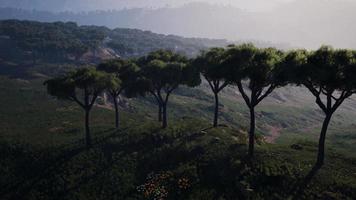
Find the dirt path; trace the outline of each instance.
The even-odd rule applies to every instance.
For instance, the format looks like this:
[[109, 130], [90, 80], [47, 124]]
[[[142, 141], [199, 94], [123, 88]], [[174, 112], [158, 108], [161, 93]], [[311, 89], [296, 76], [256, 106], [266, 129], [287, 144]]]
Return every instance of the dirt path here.
[[275, 143], [276, 139], [280, 137], [282, 128], [277, 126], [274, 126], [266, 125], [266, 127], [269, 131], [269, 135], [264, 137], [266, 138], [265, 139], [267, 143]]

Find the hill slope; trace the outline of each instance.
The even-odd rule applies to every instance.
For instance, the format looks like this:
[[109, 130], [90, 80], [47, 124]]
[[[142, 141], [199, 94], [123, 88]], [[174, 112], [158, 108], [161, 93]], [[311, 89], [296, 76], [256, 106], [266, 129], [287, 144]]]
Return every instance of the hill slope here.
[[0, 58], [8, 60], [12, 58], [14, 59], [21, 58], [20, 60], [33, 59], [44, 59], [50, 62], [79, 61], [85, 53], [92, 52], [94, 59], [98, 60], [103, 59], [100, 55], [95, 55], [100, 48], [105, 48], [123, 57], [141, 56], [158, 49], [168, 49], [182, 53], [188, 56], [195, 56], [202, 50], [214, 46], [225, 46], [229, 42], [225, 40], [218, 40], [195, 38], [187, 38], [171, 35], [156, 34], [149, 31], [143, 31], [135, 29], [131, 29], [117, 28], [112, 30], [101, 26], [79, 26], [75, 23], [71, 22], [65, 22], [44, 23], [32, 21], [6, 20], [0, 22], [0, 42], [1, 51]]
[[[87, 26], [78, 26], [74, 23], [44, 23], [25, 21], [10, 20], [0, 22], [1, 30], [2, 53], [0, 57], [0, 74], [25, 79], [42, 77], [55, 76], [79, 65], [98, 62], [103, 59], [100, 52], [104, 50], [110, 50], [116, 55], [127, 57], [144, 55], [148, 52], [162, 48], [172, 49], [193, 56], [201, 50], [213, 46], [220, 46], [227, 43], [223, 40], [214, 40], [186, 38], [156, 34], [150, 32], [131, 29], [117, 29], [111, 30], [105, 27]], [[305, 138], [317, 141], [318, 132], [321, 126], [322, 114], [315, 104], [313, 98], [306, 89], [295, 87], [286, 87], [277, 90], [257, 108], [257, 122], [258, 132], [266, 137], [269, 142], [283, 142], [300, 138]], [[201, 86], [193, 89], [184, 87], [177, 90], [169, 106], [170, 113], [177, 118], [192, 116], [211, 121], [213, 110], [213, 99], [208, 84], [204, 82]], [[333, 119], [328, 138], [330, 144], [343, 150], [348, 155], [355, 156], [356, 137], [355, 130], [356, 106], [355, 99], [349, 99], [340, 109]], [[248, 112], [244, 103], [236, 88], [230, 87], [222, 91], [221, 110], [221, 122], [244, 130], [248, 125]], [[142, 98], [129, 101], [129, 106], [141, 112], [149, 111], [156, 106], [154, 100], [150, 98]], [[74, 59], [71, 54], [77, 50], [81, 53], [78, 60]], [[37, 62], [33, 63], [31, 54], [38, 56]], [[63, 50], [62, 46], [68, 45], [67, 48]], [[82, 49], [90, 51], [85, 53]]]
[[[5, 199], [85, 199], [152, 199], [157, 198], [168, 199], [201, 199], [212, 200], [220, 198], [227, 199], [270, 199], [285, 199], [293, 197], [299, 199], [355, 199], [356, 179], [355, 159], [346, 158], [332, 148], [328, 148], [326, 164], [305, 188], [303, 186], [317, 150], [315, 144], [304, 140], [280, 145], [275, 144], [271, 145], [258, 140], [255, 160], [251, 164], [246, 157], [246, 134], [233, 127], [220, 127], [213, 130], [209, 122], [195, 118], [180, 119], [172, 116], [169, 129], [162, 130], [150, 115], [154, 113], [153, 109], [142, 110], [137, 106], [137, 112], [122, 112], [122, 130], [114, 130], [113, 112], [106, 109], [95, 108], [91, 116], [94, 147], [88, 151], [84, 146], [82, 125], [83, 115], [82, 110], [74, 104], [53, 99], [46, 95], [41, 79], [29, 81], [10, 79], [0, 76], [0, 124], [1, 128], [0, 133], [0, 198]], [[298, 148], [291, 148], [290, 144], [298, 145]]]

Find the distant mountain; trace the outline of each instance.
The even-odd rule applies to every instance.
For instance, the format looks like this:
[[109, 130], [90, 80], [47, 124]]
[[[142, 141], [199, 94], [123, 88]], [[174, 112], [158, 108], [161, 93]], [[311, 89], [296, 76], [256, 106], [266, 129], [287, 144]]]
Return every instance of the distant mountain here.
[[140, 7], [144, 8], [161, 7], [167, 6], [168, 4], [174, 6], [181, 5], [188, 2], [194, 1], [196, 0], [133, 0], [86, 0], [0, 0], [0, 7], [10, 7], [14, 8], [44, 10], [54, 12], [71, 11], [76, 12], [98, 10], [121, 9], [125, 8]]
[[59, 22], [47, 23], [32, 21], [8, 20], [4, 20], [0, 22], [0, 60], [21, 63], [31, 62], [35, 65], [37, 61], [48, 63], [82, 63], [99, 62], [104, 59], [108, 59], [118, 57], [122, 57], [126, 58], [142, 56], [159, 49], [168, 49], [185, 55], [189, 57], [195, 56], [202, 50], [212, 47], [221, 46], [225, 46], [229, 44], [228, 40], [224, 40], [197, 38], [186, 38], [173, 35], [169, 35], [157, 34], [149, 31], [145, 31], [134, 29], [121, 28], [111, 29], [101, 26], [79, 26], [75, 23], [71, 22]]
[[[189, 38], [173, 35], [167, 35], [154, 33], [150, 31], [145, 31], [137, 29], [123, 28], [110, 29], [103, 26], [91, 26], [85, 25], [79, 26], [73, 22], [40, 22], [24, 20], [4, 20], [0, 22], [0, 59], [18, 61], [24, 60], [27, 61], [32, 59], [34, 62], [38, 59], [45, 59], [46, 62], [64, 62], [79, 61], [85, 58], [85, 62], [91, 61], [95, 62], [105, 58], [110, 58], [119, 56], [124, 58], [142, 56], [159, 49], [169, 49], [182, 54], [192, 57], [197, 55], [202, 50], [213, 47], [222, 47], [234, 43], [240, 43], [221, 39], [193, 38]], [[257, 41], [253, 41], [256, 45], [261, 47], [272, 46], [279, 46], [275, 44]], [[28, 11], [23, 13], [29, 14]], [[48, 19], [46, 21], [53, 21]]]
[[81, 25], [93, 25], [106, 26], [112, 28], [120, 27], [123, 28], [134, 28], [151, 31], [164, 34], [173, 34], [188, 37], [215, 38], [223, 38], [234, 41], [266, 41], [275, 44], [282, 48], [289, 48], [293, 46], [311, 48], [316, 48], [323, 44], [329, 44], [337, 47], [348, 48], [356, 48], [356, 28], [353, 23], [356, 19], [356, 2], [344, 0], [316, 0], [312, 1], [304, 0], [299, 0], [288, 3], [286, 3], [272, 11], [264, 12], [250, 12], [229, 6], [217, 5], [213, 5], [205, 3], [193, 3], [178, 7], [166, 7], [154, 9], [142, 8], [117, 10], [103, 11], [77, 12], [62, 12], [56, 13], [37, 11], [29, 11], [10, 8], [2, 8], [0, 11], [0, 19], [26, 19], [49, 22], [60, 21], [74, 21]]

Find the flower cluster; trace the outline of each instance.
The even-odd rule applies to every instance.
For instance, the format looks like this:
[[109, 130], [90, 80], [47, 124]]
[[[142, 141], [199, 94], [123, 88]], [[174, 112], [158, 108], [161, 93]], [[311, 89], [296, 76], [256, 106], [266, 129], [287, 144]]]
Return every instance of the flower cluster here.
[[138, 191], [143, 193], [144, 197], [148, 199], [159, 200], [163, 200], [167, 198], [168, 196], [167, 183], [168, 185], [169, 179], [174, 175], [170, 172], [162, 172], [164, 173], [154, 174], [152, 173], [148, 175], [147, 180], [146, 178], [146, 183], [138, 187]]
[[191, 187], [192, 183], [190, 179], [185, 176], [177, 175], [176, 175], [169, 171], [165, 171], [167, 172], [155, 173], [150, 173], [147, 177], [145, 183], [136, 188], [146, 199], [155, 200], [164, 200], [168, 198], [168, 195], [182, 195], [184, 191], [186, 191]]
[[190, 186], [190, 180], [188, 178], [182, 177], [184, 178], [180, 178], [178, 181], [178, 187], [183, 190], [185, 190], [189, 188]]

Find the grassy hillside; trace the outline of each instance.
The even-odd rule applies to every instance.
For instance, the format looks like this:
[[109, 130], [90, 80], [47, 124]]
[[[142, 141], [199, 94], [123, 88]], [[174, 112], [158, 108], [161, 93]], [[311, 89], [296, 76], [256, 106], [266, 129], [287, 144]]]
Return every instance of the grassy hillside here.
[[[78, 26], [74, 23], [46, 23], [12, 20], [0, 21], [0, 46], [5, 54], [0, 54], [0, 74], [15, 78], [30, 79], [41, 77], [55, 76], [71, 69], [91, 62], [90, 56], [94, 56], [93, 52], [82, 55], [81, 59], [76, 61], [69, 55], [81, 52], [92, 48], [96, 48], [96, 53], [99, 58], [110, 58], [110, 49], [120, 55], [124, 57], [140, 56], [161, 48], [171, 49], [192, 56], [196, 54], [202, 49], [212, 46], [226, 45], [226, 41], [191, 38], [186, 38], [156, 34], [146, 31], [130, 29], [117, 29], [111, 30], [105, 27], [87, 26]], [[259, 133], [267, 136], [268, 142], [279, 142], [284, 143], [295, 138], [305, 138], [316, 141], [323, 116], [320, 109], [316, 107], [314, 99], [306, 89], [294, 87], [286, 87], [277, 90], [257, 108], [257, 124]], [[182, 88], [178, 90], [170, 103], [169, 108], [172, 115], [178, 118], [186, 116], [192, 116], [207, 120], [212, 119], [213, 105], [213, 99], [209, 86], [205, 83], [196, 89]], [[333, 118], [328, 137], [329, 144], [351, 156], [355, 156], [356, 148], [355, 130], [356, 106], [356, 100], [353, 98], [344, 103]], [[240, 129], [245, 129], [248, 124], [248, 112], [241, 97], [235, 88], [227, 88], [222, 92], [221, 111], [222, 123], [228, 124]], [[152, 113], [151, 117], [156, 116], [153, 111], [155, 107], [153, 99], [147, 98], [138, 100], [130, 101], [129, 105], [137, 110], [144, 111], [139, 113]], [[30, 57], [35, 51], [47, 53], [40, 56], [35, 64]], [[66, 46], [67, 58], [63, 60], [63, 52], [57, 49]], [[59, 54], [62, 58], [58, 60], [58, 56], [50, 57]], [[36, 51], [31, 49], [34, 44]], [[83, 42], [87, 45], [82, 46]]]
[[[293, 142], [302, 139], [317, 142], [324, 115], [319, 108], [314, 104], [315, 100], [306, 89], [294, 87], [288, 87], [276, 90], [272, 95], [259, 105], [256, 110], [257, 126], [257, 131], [260, 136], [264, 136], [267, 142], [282, 144]], [[207, 83], [203, 83], [200, 87], [191, 89], [183, 87], [176, 91], [169, 104], [169, 110], [170, 114], [178, 118], [188, 116], [197, 118], [211, 122], [213, 116], [214, 104], [214, 99]], [[335, 115], [332, 120], [327, 139], [329, 147], [333, 147], [333, 150], [343, 151], [347, 156], [356, 157], [355, 150], [355, 124], [356, 110], [355, 99], [352, 98], [345, 103]], [[242, 131], [248, 130], [249, 121], [249, 112], [242, 98], [236, 88], [231, 87], [226, 89], [222, 92], [220, 104], [221, 108], [220, 120], [221, 124], [232, 126]], [[145, 107], [152, 107], [154, 102], [153, 98], [151, 101], [139, 101], [145, 105], [139, 109], [145, 109]], [[137, 107], [142, 106], [134, 101], [133, 104]]]
[[[289, 198], [314, 199], [354, 199], [356, 195], [356, 161], [328, 148], [326, 164], [312, 180], [307, 188], [303, 188], [305, 178], [313, 163], [316, 152], [316, 144], [305, 139], [277, 144], [265, 144], [262, 139], [258, 140], [256, 159], [252, 162], [245, 159], [246, 151], [246, 134], [242, 126], [223, 126], [213, 130], [205, 115], [199, 116], [199, 107], [194, 110], [190, 110], [195, 105], [205, 103], [201, 108], [207, 108], [209, 100], [196, 100], [188, 103], [188, 96], [194, 94], [205, 97], [196, 93], [176, 95], [171, 105], [176, 111], [172, 113], [170, 127], [166, 130], [161, 130], [153, 118], [155, 109], [149, 101], [137, 100], [131, 102], [134, 107], [122, 113], [123, 128], [117, 131], [113, 129], [113, 112], [107, 109], [95, 108], [91, 118], [93, 133], [95, 137], [94, 147], [88, 151], [84, 146], [82, 124], [83, 114], [79, 107], [70, 103], [58, 101], [47, 96], [41, 80], [37, 79], [30, 81], [1, 77], [0, 122], [1, 129], [0, 142], [1, 157], [0, 162], [0, 199], [183, 199], [284, 199]], [[244, 110], [242, 106], [235, 105], [236, 109]], [[291, 143], [298, 147], [291, 149]], [[243, 115], [233, 120], [243, 119]]]

